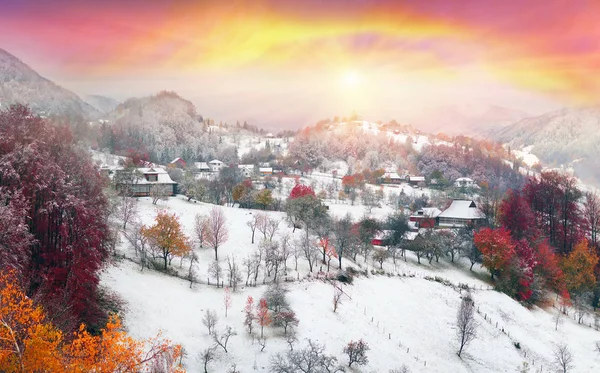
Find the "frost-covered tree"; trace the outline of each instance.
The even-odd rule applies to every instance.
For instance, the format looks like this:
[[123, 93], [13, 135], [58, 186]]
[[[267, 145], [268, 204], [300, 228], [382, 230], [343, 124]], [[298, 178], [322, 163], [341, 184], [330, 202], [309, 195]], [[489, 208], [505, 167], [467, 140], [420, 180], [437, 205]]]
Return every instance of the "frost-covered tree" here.
[[344, 369], [338, 365], [337, 358], [333, 356], [325, 354], [325, 347], [309, 339], [305, 348], [287, 351], [286, 354], [278, 353], [270, 358], [270, 371], [274, 373], [290, 373], [294, 372], [317, 373], [333, 373], [344, 372]]
[[457, 315], [456, 330], [459, 346], [458, 356], [460, 357], [463, 351], [476, 337], [478, 324], [475, 320], [474, 316], [475, 312], [474, 302], [471, 293], [466, 293], [463, 297]]
[[368, 361], [367, 353], [370, 349], [369, 345], [363, 340], [361, 339], [357, 341], [351, 341], [344, 347], [343, 351], [348, 357], [349, 362], [347, 367], [351, 367], [353, 364], [362, 365], [367, 365]]

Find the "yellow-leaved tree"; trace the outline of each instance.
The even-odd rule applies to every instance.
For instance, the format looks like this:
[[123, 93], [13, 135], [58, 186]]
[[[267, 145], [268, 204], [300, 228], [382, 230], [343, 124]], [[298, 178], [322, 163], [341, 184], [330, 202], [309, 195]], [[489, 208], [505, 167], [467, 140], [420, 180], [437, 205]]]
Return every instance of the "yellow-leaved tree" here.
[[598, 262], [599, 258], [590, 247], [587, 240], [583, 240], [576, 245], [571, 253], [563, 259], [561, 265], [565, 280], [566, 285], [568, 292], [572, 294], [584, 291], [593, 287], [596, 280], [594, 273], [594, 269]]
[[180, 363], [182, 349], [180, 345], [174, 345], [169, 341], [158, 336], [144, 341], [138, 341], [122, 330], [121, 321], [116, 315], [111, 315], [107, 326], [96, 336], [89, 334], [84, 325], [70, 338], [66, 338], [58, 328], [48, 321], [42, 308], [34, 304], [16, 284], [16, 275], [11, 271], [0, 274], [0, 371], [10, 373], [43, 372], [77, 373], [92, 372], [104, 373], [158, 371], [176, 373], [185, 372]]
[[165, 211], [159, 211], [155, 219], [155, 224], [149, 227], [143, 226], [140, 233], [147, 238], [152, 248], [160, 254], [164, 262], [164, 269], [166, 270], [171, 261], [175, 257], [182, 257], [191, 253], [192, 248], [187, 237], [183, 232], [178, 218], [174, 213], [170, 214]]

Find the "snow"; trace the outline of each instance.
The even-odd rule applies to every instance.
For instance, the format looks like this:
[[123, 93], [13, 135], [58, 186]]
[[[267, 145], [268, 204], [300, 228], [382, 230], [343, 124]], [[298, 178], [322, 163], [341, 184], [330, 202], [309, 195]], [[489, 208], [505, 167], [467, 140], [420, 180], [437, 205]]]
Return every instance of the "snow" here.
[[[384, 265], [384, 270], [393, 276], [374, 275], [356, 278], [353, 285], [344, 285], [345, 297], [336, 314], [332, 310], [333, 287], [325, 281], [306, 278], [308, 267], [304, 260], [300, 260], [298, 273], [288, 270], [288, 278], [301, 280], [287, 283], [289, 300], [300, 321], [298, 329], [300, 347], [309, 338], [326, 345], [327, 353], [337, 356], [341, 364], [348, 364], [341, 348], [349, 341], [363, 338], [371, 347], [368, 366], [350, 370], [356, 372], [386, 372], [405, 363], [413, 372], [514, 372], [526, 360], [535, 372], [540, 367], [549, 372], [554, 343], [567, 341], [576, 359], [575, 372], [591, 372], [600, 364], [600, 358], [593, 351], [593, 341], [600, 339], [599, 333], [568, 318], [555, 332], [553, 319], [555, 310], [527, 309], [503, 294], [490, 290], [489, 274], [477, 265], [471, 273], [467, 261], [452, 263], [444, 259], [437, 263], [417, 265], [415, 257], [408, 253], [406, 262], [399, 260], [395, 265], [389, 259]], [[225, 372], [234, 362], [241, 372], [259, 371], [267, 373], [270, 355], [288, 350], [281, 331], [271, 327], [265, 328], [267, 344], [264, 353], [243, 328], [243, 309], [247, 295], [258, 301], [266, 286], [244, 287], [233, 293], [233, 304], [228, 317], [224, 316], [223, 289], [197, 283], [190, 289], [189, 282], [149, 270], [140, 271], [138, 264], [123, 260], [103, 271], [102, 284], [112, 289], [125, 300], [124, 322], [131, 335], [140, 338], [152, 337], [162, 330], [163, 336], [183, 345], [187, 353], [184, 362], [188, 372], [202, 372], [198, 354], [212, 343], [201, 321], [203, 312], [208, 309], [216, 310], [220, 319], [217, 329], [222, 330], [229, 324], [239, 333], [230, 340], [228, 355], [220, 350], [218, 359], [209, 365], [210, 372]], [[432, 280], [436, 275], [454, 285], [465, 283], [473, 289], [475, 304], [479, 311], [476, 318], [480, 325], [477, 338], [459, 359], [456, 354], [457, 348], [454, 325], [461, 294], [456, 288]], [[218, 250], [222, 262], [227, 255], [235, 255], [239, 261], [257, 247], [250, 243], [250, 229], [244, 224], [256, 211], [221, 206], [227, 218], [231, 239]], [[207, 213], [214, 205], [189, 202], [177, 196], [163, 205], [153, 206], [148, 198], [140, 198], [138, 204], [142, 223], [150, 224], [159, 209], [167, 209], [179, 215], [186, 234], [191, 235], [195, 213]], [[364, 206], [330, 205], [330, 212], [337, 216], [347, 213], [360, 217], [365, 211]], [[212, 250], [197, 249], [200, 259], [200, 277], [206, 277], [207, 268], [214, 255]], [[360, 257], [353, 266], [370, 271], [378, 266]], [[133, 256], [125, 243], [120, 243], [119, 252]], [[282, 232], [301, 236], [302, 231], [293, 232], [282, 223]], [[392, 210], [374, 209], [374, 215], [383, 216]], [[282, 212], [268, 212], [272, 217], [283, 218]], [[520, 342], [521, 350], [515, 349], [514, 342]], [[172, 267], [180, 266], [176, 258]], [[294, 266], [291, 259], [287, 267]]]

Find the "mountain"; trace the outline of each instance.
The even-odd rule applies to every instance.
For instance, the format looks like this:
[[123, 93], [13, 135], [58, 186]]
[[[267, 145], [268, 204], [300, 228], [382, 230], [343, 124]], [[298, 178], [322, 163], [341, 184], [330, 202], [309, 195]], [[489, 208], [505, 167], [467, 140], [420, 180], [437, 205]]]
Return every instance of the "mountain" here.
[[104, 96], [98, 95], [87, 95], [82, 98], [86, 101], [85, 102], [92, 106], [100, 112], [106, 114], [114, 111], [120, 102], [112, 98]]
[[202, 118], [197, 114], [195, 106], [189, 101], [182, 98], [174, 92], [163, 91], [155, 95], [139, 98], [131, 98], [120, 104], [109, 115], [108, 119], [112, 121], [115, 126], [134, 133], [143, 134], [144, 141], [148, 145], [159, 144], [164, 147], [184, 144], [195, 138], [200, 137], [203, 130]]
[[483, 107], [448, 105], [429, 110], [417, 117], [413, 122], [416, 127], [426, 132], [437, 133], [441, 132], [450, 135], [455, 135], [459, 134], [482, 137], [487, 133], [513, 123], [529, 116], [526, 112], [519, 110], [495, 105], [491, 105]]
[[586, 107], [582, 108], [570, 108], [553, 111], [542, 115], [524, 119], [495, 132], [490, 134], [493, 139], [509, 144], [513, 148], [533, 146], [532, 152], [547, 164], [571, 166], [581, 179], [600, 185], [600, 128], [600, 107]]
[[18, 58], [0, 48], [0, 105], [4, 107], [16, 103], [26, 104], [35, 112], [48, 115], [58, 115], [81, 116], [85, 118], [94, 118], [100, 115], [98, 111], [74, 93], [41, 76]]

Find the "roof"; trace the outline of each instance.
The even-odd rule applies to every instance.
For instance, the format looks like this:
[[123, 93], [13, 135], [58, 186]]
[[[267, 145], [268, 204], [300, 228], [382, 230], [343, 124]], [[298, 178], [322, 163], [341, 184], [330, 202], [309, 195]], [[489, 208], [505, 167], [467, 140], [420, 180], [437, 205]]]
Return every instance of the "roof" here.
[[380, 230], [382, 231], [378, 231], [374, 236], [373, 239], [381, 240], [389, 238], [391, 236], [392, 232], [391, 230]]
[[423, 176], [409, 176], [410, 181], [425, 181], [425, 177]]
[[473, 182], [474, 180], [470, 178], [466, 177], [459, 177], [461, 178], [457, 178], [456, 181], [459, 182], [463, 181], [468, 182]]
[[404, 179], [398, 173], [394, 172], [390, 172], [385, 174], [384, 174], [383, 178], [386, 179], [386, 178], [393, 179]]
[[409, 232], [405, 232], [402, 238], [405, 240], [413, 241], [414, 240], [418, 237], [419, 233], [420, 232], [416, 232], [410, 231]]
[[260, 167], [259, 170], [259, 172], [271, 172], [271, 173], [273, 172], [273, 168], [271, 167]]
[[194, 162], [194, 164], [195, 168], [200, 169], [210, 169], [209, 164], [208, 166], [207, 162]]
[[170, 162], [171, 164], [175, 163], [179, 161], [181, 161], [185, 163], [186, 163], [182, 158], [178, 157], [174, 159], [174, 160]]
[[439, 215], [440, 218], [470, 219], [484, 219], [485, 215], [476, 205], [474, 201], [470, 200], [453, 200], [450, 206]]
[[136, 184], [177, 184], [170, 178], [169, 174], [162, 168], [156, 167], [153, 168], [152, 167], [148, 168], [139, 168], [137, 169], [140, 173], [145, 174], [157, 174], [157, 181], [149, 181], [144, 178], [146, 177], [140, 177], [136, 180]]
[[223, 162], [215, 159], [213, 161], [212, 159], [209, 163], [208, 161], [208, 164], [223, 164]]
[[442, 212], [442, 211], [437, 208], [433, 207], [430, 208], [426, 207], [420, 209], [416, 211], [410, 216], [412, 217], [435, 218], [439, 216]]

